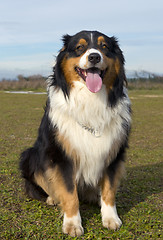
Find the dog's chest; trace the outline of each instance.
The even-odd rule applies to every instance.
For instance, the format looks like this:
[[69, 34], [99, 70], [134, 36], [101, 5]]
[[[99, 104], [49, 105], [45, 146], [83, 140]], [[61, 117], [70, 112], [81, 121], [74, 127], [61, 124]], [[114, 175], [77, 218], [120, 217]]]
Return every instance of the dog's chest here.
[[[93, 185], [96, 186], [103, 172], [105, 167], [109, 165], [109, 164], [116, 155], [125, 135], [122, 125], [123, 119], [121, 115], [118, 111], [112, 111], [112, 109], [107, 106], [106, 98], [104, 93], [101, 95], [95, 97], [95, 95], [89, 97], [83, 93], [79, 92], [78, 95], [76, 93], [70, 97], [69, 101], [65, 102], [63, 98], [61, 100], [59, 97], [52, 99], [51, 105], [51, 109], [49, 115], [54, 125], [58, 128], [59, 132], [69, 143], [70, 147], [68, 152], [69, 156], [77, 159], [71, 159], [77, 162], [76, 180], [81, 183], [82, 181], [89, 185]], [[53, 107], [54, 103], [56, 105]]]
[[85, 183], [89, 185], [93, 185], [96, 186], [103, 173], [104, 169], [110, 162], [113, 156], [112, 157], [113, 154], [111, 149], [113, 145], [113, 143], [116, 137], [110, 132], [108, 128], [103, 129], [106, 131], [99, 134], [102, 136], [97, 137], [86, 129], [80, 129], [82, 128], [77, 126], [76, 131], [77, 129], [77, 138], [78, 140], [75, 145], [76, 138], [72, 137], [75, 148], [76, 148], [79, 161], [77, 165], [77, 172], [76, 176], [77, 182], [80, 182], [80, 184]]

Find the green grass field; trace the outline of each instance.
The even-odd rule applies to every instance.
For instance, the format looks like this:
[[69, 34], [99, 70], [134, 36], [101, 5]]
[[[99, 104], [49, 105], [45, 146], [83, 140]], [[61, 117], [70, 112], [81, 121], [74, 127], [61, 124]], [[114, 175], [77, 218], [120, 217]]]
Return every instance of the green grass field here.
[[[122, 182], [117, 195], [117, 208], [119, 215], [123, 222], [123, 225], [120, 230], [116, 232], [102, 228], [100, 210], [98, 206], [81, 203], [80, 208], [85, 235], [78, 239], [144, 239], [163, 239], [161, 230], [162, 224], [161, 211], [162, 213], [161, 203], [163, 198], [161, 176], [163, 176], [163, 166], [162, 162], [163, 158], [163, 91], [159, 90], [145, 90], [135, 91], [133, 90], [129, 92], [132, 101], [133, 117], [132, 132], [130, 138], [130, 147], [127, 152], [126, 167], [127, 170], [125, 179]], [[0, 193], [0, 239], [49, 239], [73, 239], [62, 234], [62, 217], [60, 211], [57, 207], [51, 207], [41, 202], [29, 199], [24, 193], [23, 184], [18, 168], [19, 156], [20, 152], [33, 144], [37, 135], [37, 131], [43, 112], [43, 108], [45, 104], [46, 95], [19, 94], [12, 94], [0, 92]]]

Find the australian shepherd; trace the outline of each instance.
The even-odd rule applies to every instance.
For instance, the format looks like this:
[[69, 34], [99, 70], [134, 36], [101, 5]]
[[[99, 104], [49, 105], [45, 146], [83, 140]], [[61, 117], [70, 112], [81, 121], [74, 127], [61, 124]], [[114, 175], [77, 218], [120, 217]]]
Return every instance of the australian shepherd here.
[[48, 96], [44, 114], [38, 132], [38, 136], [33, 146], [22, 153], [20, 160], [20, 167], [25, 183], [26, 192], [30, 197], [38, 199], [44, 198], [49, 205], [60, 204], [63, 214], [63, 232], [72, 236], [79, 236], [84, 233], [79, 210], [79, 199], [91, 201], [99, 201], [101, 206], [102, 222], [104, 227], [115, 230], [119, 228], [122, 223], [117, 213], [115, 201], [115, 197], [118, 185], [124, 171], [124, 165], [125, 151], [128, 144], [128, 136], [130, 131], [131, 115], [130, 101], [126, 89], [126, 80], [124, 68], [124, 58], [121, 50], [115, 37], [109, 37], [97, 31], [82, 31], [72, 36], [66, 34], [63, 38], [63, 46], [56, 59], [56, 63], [53, 69], [53, 74], [47, 79], [47, 88]]

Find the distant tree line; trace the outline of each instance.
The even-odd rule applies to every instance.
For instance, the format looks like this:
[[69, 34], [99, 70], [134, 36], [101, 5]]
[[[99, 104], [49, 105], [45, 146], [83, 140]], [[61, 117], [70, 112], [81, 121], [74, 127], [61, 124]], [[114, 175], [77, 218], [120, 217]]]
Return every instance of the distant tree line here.
[[46, 77], [41, 76], [43, 75], [34, 75], [26, 77], [22, 75], [18, 75], [17, 77], [19, 82], [25, 82], [23, 81], [32, 82], [36, 81], [34, 82], [38, 81], [37, 82], [41, 81], [45, 82], [46, 78]]
[[131, 89], [163, 89], [163, 74], [162, 76], [157, 74], [151, 73], [144, 71], [140, 71], [142, 72], [135, 72], [132, 78], [128, 78], [127, 80], [128, 82], [128, 88]]
[[[45, 91], [46, 89], [46, 79], [48, 78], [41, 76], [43, 75], [34, 75], [26, 77], [22, 75], [18, 75], [17, 78], [17, 80], [3, 79], [0, 82], [0, 90], [28, 90]], [[128, 88], [131, 89], [155, 89], [159, 88], [163, 89], [163, 76], [151, 73], [144, 71], [140, 71], [142, 72], [136, 72], [134, 73], [132, 78], [129, 78], [127, 79], [128, 83]]]
[[33, 90], [38, 90], [42, 91], [46, 89], [46, 77], [44, 77], [40, 75], [34, 75], [26, 77], [22, 75], [18, 75], [17, 78], [19, 80], [10, 80], [2, 79], [2, 81], [0, 81], [0, 90]]

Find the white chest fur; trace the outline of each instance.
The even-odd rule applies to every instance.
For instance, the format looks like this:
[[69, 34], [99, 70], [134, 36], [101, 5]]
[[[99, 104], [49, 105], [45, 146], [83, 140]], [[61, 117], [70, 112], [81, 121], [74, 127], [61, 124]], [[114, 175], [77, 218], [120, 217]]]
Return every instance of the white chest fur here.
[[[125, 132], [122, 125], [124, 119], [130, 125], [130, 115], [128, 110], [129, 100], [127, 96], [120, 101], [113, 109], [108, 106], [107, 101], [107, 95], [105, 87], [104, 85], [98, 93], [91, 93], [81, 82], [76, 82], [74, 87], [70, 93], [69, 99], [66, 100], [61, 90], [57, 90], [52, 87], [49, 88], [50, 104], [50, 109], [49, 116], [54, 126], [57, 125], [59, 132], [69, 140], [78, 155], [79, 161], [79, 165], [77, 171], [76, 180], [79, 182], [83, 181], [87, 184], [96, 186], [103, 172], [104, 165], [108, 165], [116, 155], [120, 146], [125, 138]], [[89, 131], [82, 126], [93, 129], [99, 133], [100, 137], [96, 137]]]

